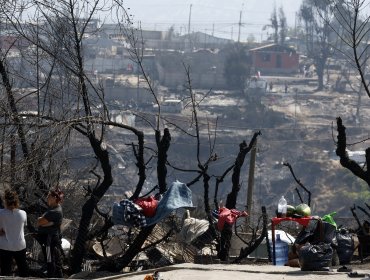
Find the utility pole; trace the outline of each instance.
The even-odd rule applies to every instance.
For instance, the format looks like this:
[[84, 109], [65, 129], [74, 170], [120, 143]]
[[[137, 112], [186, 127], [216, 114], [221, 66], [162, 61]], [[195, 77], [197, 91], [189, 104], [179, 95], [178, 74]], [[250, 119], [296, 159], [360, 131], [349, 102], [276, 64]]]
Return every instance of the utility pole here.
[[239, 24], [238, 22], [239, 27], [238, 34], [238, 44], [240, 42], [240, 38], [241, 28], [242, 23], [241, 22], [242, 15], [242, 11], [240, 11]]
[[298, 51], [298, 46], [297, 31], [297, 12], [295, 12], [295, 19], [294, 34], [295, 38], [294, 39], [295, 43], [296, 51]]
[[[189, 45], [188, 43], [189, 51], [193, 50], [192, 49], [192, 41], [190, 37], [191, 22], [191, 18], [192, 4], [190, 4], [189, 16], [188, 25], [188, 37], [186, 41], [184, 42], [188, 41]], [[186, 44], [185, 47], [186, 49]]]
[[190, 34], [191, 20], [191, 14], [192, 8], [192, 4], [190, 4], [189, 18], [188, 23], [188, 34]]
[[257, 147], [257, 138], [251, 150], [250, 164], [249, 168], [248, 181], [247, 202], [247, 206], [246, 208], [248, 215], [246, 221], [246, 229], [249, 226], [251, 217], [252, 217], [252, 207], [254, 183], [254, 174], [256, 157]]
[[294, 126], [296, 129], [297, 121], [297, 101], [298, 89], [296, 88], [294, 88], [295, 96], [295, 111], [294, 115], [295, 113], [294, 120]]
[[242, 3], [242, 9], [240, 11], [239, 21], [238, 26], [239, 26], [238, 35], [238, 43], [240, 43], [240, 37], [241, 31], [242, 21], [241, 23], [242, 16], [242, 12], [244, 5], [244, 3]]

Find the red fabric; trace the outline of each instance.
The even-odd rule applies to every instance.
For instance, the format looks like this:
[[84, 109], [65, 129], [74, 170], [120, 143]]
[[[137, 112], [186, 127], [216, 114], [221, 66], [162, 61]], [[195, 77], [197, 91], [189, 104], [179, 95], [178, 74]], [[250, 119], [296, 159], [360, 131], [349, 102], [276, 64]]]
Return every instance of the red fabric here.
[[143, 212], [144, 216], [148, 217], [152, 217], [155, 215], [158, 204], [158, 200], [155, 199], [153, 195], [149, 197], [136, 199], [134, 202], [136, 204], [140, 206], [143, 210]]
[[295, 218], [291, 217], [279, 218], [275, 217], [271, 219], [273, 225], [276, 225], [283, 221], [294, 221], [306, 227], [307, 227], [310, 221], [310, 220], [314, 219], [313, 217], [309, 216], [307, 217]]
[[219, 210], [218, 224], [217, 225], [219, 231], [221, 231], [223, 228], [225, 223], [230, 224], [234, 224], [237, 218], [242, 217], [248, 216], [247, 212], [243, 211], [239, 211], [235, 209], [230, 209], [223, 207], [222, 206]]

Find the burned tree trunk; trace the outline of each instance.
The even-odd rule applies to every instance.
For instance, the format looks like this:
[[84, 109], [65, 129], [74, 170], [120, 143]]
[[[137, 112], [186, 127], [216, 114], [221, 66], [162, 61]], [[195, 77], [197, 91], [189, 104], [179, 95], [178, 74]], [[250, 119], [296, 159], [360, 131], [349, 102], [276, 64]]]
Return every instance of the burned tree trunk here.
[[[161, 194], [167, 191], [167, 186], [166, 182], [167, 170], [166, 166], [167, 160], [167, 153], [170, 146], [171, 136], [169, 131], [166, 127], [162, 138], [158, 129], [156, 132], [156, 141], [158, 150], [157, 171], [158, 183]], [[135, 256], [142, 250], [142, 246], [154, 229], [155, 225], [151, 225], [142, 229], [128, 249], [124, 254], [124, 255], [117, 259], [114, 266], [110, 268], [110, 270], [119, 271], [128, 266]]]
[[346, 138], [346, 127], [344, 126], [340, 117], [337, 117], [337, 129], [338, 133], [337, 140], [338, 138], [336, 153], [340, 158], [340, 164], [344, 167], [351, 171], [354, 175], [365, 181], [370, 188], [370, 168], [369, 170], [370, 162], [370, 148], [365, 149], [365, 154], [366, 164], [367, 168], [365, 169], [360, 166], [356, 161], [350, 159], [346, 150], [347, 145]]
[[104, 173], [104, 178], [101, 184], [95, 189], [91, 193], [90, 197], [82, 207], [82, 213], [80, 221], [79, 228], [77, 236], [72, 253], [71, 268], [72, 272], [76, 273], [80, 271], [84, 255], [85, 255], [85, 250], [88, 233], [92, 216], [93, 216], [94, 210], [97, 204], [109, 188], [113, 181], [108, 151], [102, 148], [101, 143], [94, 136], [90, 135], [89, 137], [91, 146], [99, 159], [101, 164], [101, 167]]
[[[252, 148], [258, 136], [262, 132], [255, 132], [248, 146], [244, 140], [240, 145], [240, 148], [235, 163], [232, 176], [232, 191], [228, 194], [225, 207], [229, 209], [235, 209], [238, 195], [240, 188], [240, 172], [244, 162], [245, 158], [248, 153]], [[221, 233], [220, 246], [218, 256], [222, 261], [228, 261], [229, 257], [230, 242], [232, 235], [232, 226], [225, 223], [225, 225]]]
[[[308, 200], [307, 205], [310, 206], [311, 204], [311, 192], [302, 184], [300, 180], [296, 177], [292, 167], [289, 163], [283, 163], [283, 165], [288, 167], [294, 179], [300, 187], [304, 189], [308, 196]], [[301, 203], [305, 203], [304, 202], [300, 193], [297, 187], [296, 189], [295, 189], [298, 195], [301, 202]]]
[[[18, 137], [21, 144], [21, 148], [23, 153], [23, 158], [29, 162], [30, 154], [28, 144], [26, 140], [26, 132], [24, 131], [23, 124], [19, 115], [17, 106], [12, 86], [9, 77], [9, 73], [5, 64], [5, 60], [0, 60], [0, 71], [1, 79], [2, 83], [5, 88], [8, 104], [10, 110], [9, 114], [11, 118], [11, 120], [15, 125]], [[47, 190], [47, 186], [41, 178], [40, 170], [36, 169], [38, 165], [31, 164], [27, 164], [27, 173], [28, 177], [32, 179], [38, 187], [39, 189], [44, 191]], [[28, 191], [25, 188], [24, 192]], [[19, 190], [16, 191], [19, 192]]]
[[167, 189], [166, 179], [167, 177], [167, 169], [166, 165], [167, 161], [167, 153], [170, 146], [171, 136], [168, 128], [166, 128], [165, 127], [163, 136], [161, 140], [160, 133], [157, 129], [156, 134], [156, 141], [158, 149], [157, 171], [158, 177], [158, 184], [160, 191], [161, 194], [165, 192]]

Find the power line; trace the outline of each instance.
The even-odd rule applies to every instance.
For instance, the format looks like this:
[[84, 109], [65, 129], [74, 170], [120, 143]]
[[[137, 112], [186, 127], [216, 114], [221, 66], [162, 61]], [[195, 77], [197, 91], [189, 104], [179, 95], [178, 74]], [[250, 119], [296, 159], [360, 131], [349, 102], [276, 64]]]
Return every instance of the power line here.
[[[207, 25], [212, 26], [213, 24], [217, 25], [234, 26], [239, 25], [239, 23], [237, 22], [228, 22], [208, 21], [203, 21], [191, 20], [191, 26], [194, 27]], [[184, 26], [188, 25], [188, 22], [182, 21], [168, 21], [154, 22], [150, 22], [140, 21], [141, 25], [180, 25]], [[266, 25], [266, 23], [248, 22], [242, 22], [242, 25], [249, 26], [260, 26], [262, 27]]]

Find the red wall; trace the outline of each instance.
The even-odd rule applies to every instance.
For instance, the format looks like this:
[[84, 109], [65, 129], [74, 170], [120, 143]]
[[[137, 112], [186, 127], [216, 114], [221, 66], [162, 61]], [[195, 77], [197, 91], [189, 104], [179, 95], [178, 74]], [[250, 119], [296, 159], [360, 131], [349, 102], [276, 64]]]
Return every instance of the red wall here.
[[[264, 51], [263, 52], [259, 51], [255, 51], [251, 53], [252, 57], [253, 65], [256, 69], [274, 70], [276, 73], [279, 69], [284, 71], [285, 72], [287, 71], [285, 70], [298, 71], [299, 63], [299, 55], [295, 53], [280, 53]], [[281, 65], [279, 68], [277, 65], [277, 56], [280, 55], [281, 59]], [[265, 60], [264, 57], [266, 57], [269, 56], [270, 58], [269, 60]]]
[[7, 50], [10, 48], [20, 48], [27, 47], [29, 44], [25, 39], [19, 38], [15, 36], [7, 35], [3, 35], [5, 36], [0, 36], [0, 47], [5, 50]]

